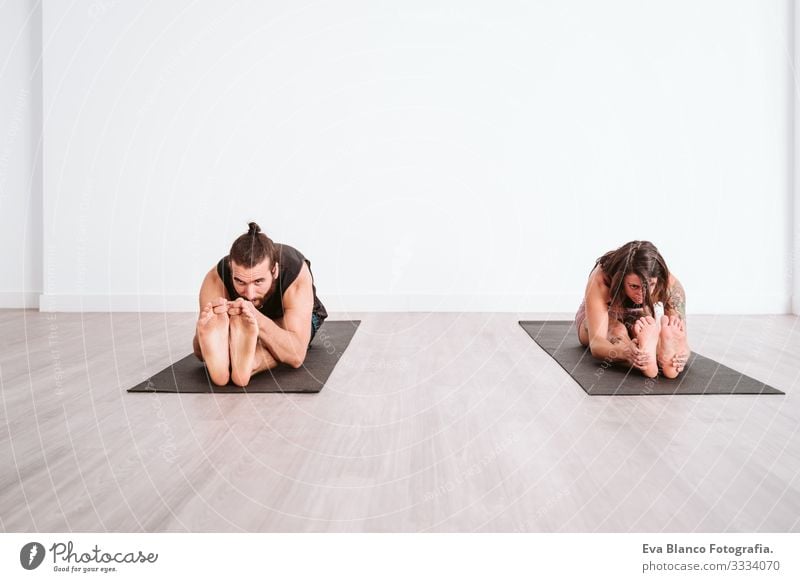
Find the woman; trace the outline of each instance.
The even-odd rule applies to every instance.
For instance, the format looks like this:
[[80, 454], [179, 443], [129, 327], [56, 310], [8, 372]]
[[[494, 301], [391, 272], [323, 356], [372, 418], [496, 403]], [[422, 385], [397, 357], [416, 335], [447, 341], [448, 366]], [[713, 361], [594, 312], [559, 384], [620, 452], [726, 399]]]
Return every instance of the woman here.
[[637, 368], [647, 377], [656, 378], [660, 369], [665, 377], [674, 378], [683, 370], [690, 352], [686, 335], [685, 293], [681, 284], [669, 271], [663, 258], [654, 245], [646, 241], [633, 241], [600, 257], [591, 273], [586, 287], [584, 300], [576, 315], [575, 321], [581, 344], [589, 347], [593, 356], [598, 359], [625, 363]]

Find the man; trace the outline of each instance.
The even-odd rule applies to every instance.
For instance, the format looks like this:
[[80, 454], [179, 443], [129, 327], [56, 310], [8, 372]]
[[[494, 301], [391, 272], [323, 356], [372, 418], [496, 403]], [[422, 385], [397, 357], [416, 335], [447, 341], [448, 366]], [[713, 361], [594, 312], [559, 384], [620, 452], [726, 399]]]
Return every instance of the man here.
[[200, 312], [193, 344], [196, 357], [205, 362], [211, 380], [217, 385], [224, 386], [231, 380], [237, 385], [243, 387], [249, 384], [252, 375], [276, 367], [280, 362], [298, 369], [304, 362], [308, 345], [328, 314], [317, 297], [309, 262], [299, 251], [290, 246], [274, 243], [264, 234], [256, 223], [250, 222], [248, 232], [235, 240], [229, 254], [207, 273], [201, 287], [199, 296]]

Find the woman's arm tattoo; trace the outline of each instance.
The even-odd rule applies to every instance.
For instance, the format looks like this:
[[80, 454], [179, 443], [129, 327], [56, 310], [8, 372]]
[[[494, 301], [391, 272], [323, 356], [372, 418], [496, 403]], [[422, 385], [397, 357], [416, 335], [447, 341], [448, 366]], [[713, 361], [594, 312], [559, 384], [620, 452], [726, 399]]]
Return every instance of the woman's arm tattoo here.
[[685, 312], [686, 301], [685, 290], [679, 281], [675, 278], [673, 286], [669, 287], [667, 297], [668, 309], [671, 308], [680, 315], [682, 320], [686, 322], [686, 310]]

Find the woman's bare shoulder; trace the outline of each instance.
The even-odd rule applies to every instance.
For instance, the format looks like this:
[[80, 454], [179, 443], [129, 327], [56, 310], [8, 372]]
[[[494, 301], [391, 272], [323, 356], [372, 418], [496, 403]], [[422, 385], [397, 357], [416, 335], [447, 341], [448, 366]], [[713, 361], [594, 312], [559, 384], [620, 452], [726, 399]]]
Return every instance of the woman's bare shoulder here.
[[601, 265], [597, 264], [591, 272], [589, 276], [589, 283], [596, 285], [600, 287], [608, 288], [608, 278], [603, 270]]
[[585, 294], [585, 299], [589, 300], [594, 297], [606, 301], [609, 290], [607, 277], [600, 265], [596, 265], [590, 274], [587, 283]]

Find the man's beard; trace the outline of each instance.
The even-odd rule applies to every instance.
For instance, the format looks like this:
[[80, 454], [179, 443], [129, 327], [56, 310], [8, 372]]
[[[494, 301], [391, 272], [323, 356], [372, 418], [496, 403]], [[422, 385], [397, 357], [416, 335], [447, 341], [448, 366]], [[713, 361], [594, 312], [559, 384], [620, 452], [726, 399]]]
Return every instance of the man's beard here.
[[255, 298], [253, 300], [249, 300], [258, 308], [260, 308], [272, 294], [275, 287], [274, 279], [268, 291], [262, 296]]

